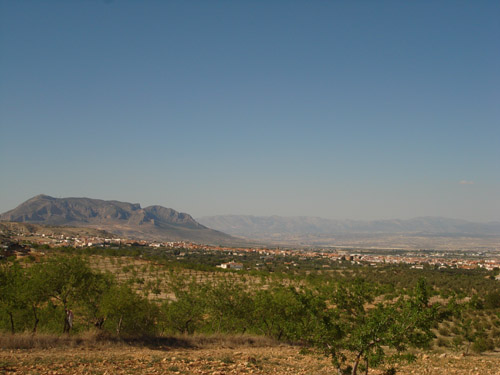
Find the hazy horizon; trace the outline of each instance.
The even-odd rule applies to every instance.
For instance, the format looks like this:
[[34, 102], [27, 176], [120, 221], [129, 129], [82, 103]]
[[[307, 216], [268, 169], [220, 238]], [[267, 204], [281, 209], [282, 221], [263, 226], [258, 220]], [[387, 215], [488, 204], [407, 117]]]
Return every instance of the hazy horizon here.
[[142, 207], [157, 204], [199, 217], [228, 214], [263, 216], [305, 216], [351, 220], [404, 219], [428, 216], [453, 218], [479, 222], [500, 221], [500, 48], [499, 2], [431, 1], [413, 2], [239, 1], [74, 1], [1, 1], [0, 7], [0, 212], [4, 212], [41, 193], [56, 197], [84, 197], [140, 203]]
[[[179, 212], [190, 214], [195, 220], [212, 217], [223, 216], [245, 216], [258, 218], [263, 217], [297, 218], [301, 217], [308, 218], [333, 220], [348, 221], [368, 221], [401, 220], [424, 219], [428, 218], [439, 219], [466, 220], [467, 221], [481, 223], [496, 222], [500, 222], [497, 220], [479, 221], [475, 221], [458, 218], [439, 216], [418, 216], [405, 218], [395, 217], [390, 217], [382, 218], [382, 217], [367, 219], [359, 219], [346, 217], [342, 218], [325, 217], [309, 215], [262, 215], [246, 214], [230, 213], [210, 215], [196, 216], [184, 211], [170, 207], [165, 207], [174, 209]], [[93, 197], [55, 197], [42, 193], [30, 198], [34, 198], [41, 195], [48, 196], [52, 198], [61, 199], [86, 198], [91, 199], [102, 200], [104, 199]], [[139, 204], [142, 209], [157, 204], [148, 205], [144, 205], [140, 202], [132, 201], [119, 201], [124, 203]], [[10, 211], [11, 210], [0, 212], [0, 214]], [[117, 201], [114, 199], [110, 199], [110, 201]], [[20, 205], [16, 205], [13, 209], [18, 207]], [[25, 203], [24, 201], [19, 204]]]

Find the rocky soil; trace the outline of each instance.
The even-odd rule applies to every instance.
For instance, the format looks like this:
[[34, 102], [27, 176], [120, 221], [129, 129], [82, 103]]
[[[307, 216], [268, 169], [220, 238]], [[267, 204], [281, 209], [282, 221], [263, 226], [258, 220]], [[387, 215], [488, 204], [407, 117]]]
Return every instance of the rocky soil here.
[[[336, 373], [328, 359], [319, 354], [305, 353], [298, 347], [281, 345], [272, 347], [247, 347], [187, 349], [171, 348], [157, 349], [123, 345], [119, 346], [107, 346], [40, 349], [0, 349], [0, 374], [133, 374], [210, 374], [214, 375], [245, 374], [301, 374], [328, 375]], [[439, 375], [448, 374], [493, 375], [500, 374], [500, 352], [480, 355], [473, 355], [465, 357], [453, 354], [420, 354], [418, 361], [410, 365], [396, 366], [398, 374], [414, 374]], [[370, 370], [370, 374], [383, 374], [383, 370]]]

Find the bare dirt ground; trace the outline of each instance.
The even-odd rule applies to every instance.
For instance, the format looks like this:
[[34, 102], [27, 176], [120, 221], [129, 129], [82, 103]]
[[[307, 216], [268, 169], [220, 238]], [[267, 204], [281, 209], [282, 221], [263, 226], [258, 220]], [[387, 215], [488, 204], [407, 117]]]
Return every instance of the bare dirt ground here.
[[[102, 374], [209, 374], [213, 375], [246, 374], [274, 374], [278, 375], [305, 374], [323, 375], [336, 373], [329, 360], [318, 353], [303, 353], [299, 347], [284, 345], [257, 347], [247, 345], [221, 348], [152, 348], [131, 346], [123, 344], [106, 346], [39, 349], [0, 349], [0, 374]], [[500, 353], [464, 356], [452, 354], [420, 354], [418, 361], [410, 365], [397, 365], [397, 374], [412, 374], [441, 375], [445, 374], [496, 375], [500, 374]], [[383, 370], [370, 370], [369, 374], [383, 374]]]

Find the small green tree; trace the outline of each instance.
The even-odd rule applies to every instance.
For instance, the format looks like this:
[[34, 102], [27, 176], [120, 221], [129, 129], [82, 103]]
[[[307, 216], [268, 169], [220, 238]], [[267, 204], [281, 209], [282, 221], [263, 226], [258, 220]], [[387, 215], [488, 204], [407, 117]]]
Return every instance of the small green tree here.
[[40, 267], [43, 267], [43, 272], [40, 273], [40, 282], [47, 287], [47, 293], [53, 300], [58, 301], [63, 308], [65, 313], [63, 321], [63, 332], [69, 332], [71, 325], [67, 318], [66, 313], [69, 309], [78, 304], [87, 293], [91, 290], [94, 279], [94, 273], [88, 264], [83, 258], [75, 256], [55, 256], [47, 259]]
[[500, 291], [498, 290], [494, 290], [486, 294], [485, 298], [484, 305], [486, 309], [495, 309], [500, 308]]
[[36, 263], [26, 270], [26, 278], [23, 290], [23, 298], [31, 311], [33, 319], [32, 333], [36, 333], [40, 322], [39, 313], [40, 308], [42, 308], [50, 298], [50, 290], [47, 284], [47, 279], [44, 274], [44, 264]]
[[433, 336], [431, 329], [438, 318], [437, 307], [429, 305], [428, 288], [424, 280], [420, 280], [414, 291], [408, 296], [401, 296], [396, 302], [386, 301], [375, 306], [370, 306], [373, 296], [370, 285], [360, 280], [356, 280], [349, 284], [338, 284], [331, 292], [330, 301], [334, 305], [327, 319], [318, 324], [319, 331], [310, 336], [311, 342], [321, 348], [330, 356], [337, 369], [338, 374], [350, 373], [356, 375], [362, 363], [367, 373], [369, 366], [378, 366], [387, 359], [386, 349], [391, 348], [396, 350], [398, 354], [395, 358], [402, 358], [402, 354], [411, 346], [422, 347], [428, 345]]
[[255, 305], [254, 310], [254, 323], [257, 329], [262, 333], [268, 336], [273, 337], [279, 340], [293, 335], [295, 319], [299, 313], [300, 304], [296, 297], [296, 293], [290, 288], [284, 287], [280, 285], [274, 285], [269, 289], [259, 290], [255, 293], [254, 300]]
[[207, 303], [206, 294], [206, 286], [197, 282], [193, 279], [189, 280], [178, 275], [171, 273], [168, 285], [169, 290], [174, 293], [175, 299], [163, 303], [161, 307], [162, 313], [162, 319], [165, 329], [190, 334], [201, 328], [205, 321], [205, 316]]
[[15, 315], [17, 311], [24, 309], [26, 306], [26, 302], [24, 298], [24, 290], [26, 277], [23, 269], [17, 261], [10, 262], [10, 261], [0, 263], [0, 309], [8, 316], [10, 323], [10, 330], [13, 335], [16, 331]]
[[101, 329], [106, 319], [103, 312], [103, 307], [109, 294], [116, 290], [117, 282], [113, 275], [109, 273], [93, 273], [87, 283], [87, 287], [80, 295], [80, 308], [79, 310], [83, 316], [87, 323]]
[[156, 322], [158, 318], [158, 310], [157, 306], [135, 292], [126, 284], [114, 285], [104, 294], [99, 312], [103, 317], [103, 326], [113, 328], [117, 335], [144, 335], [153, 333], [156, 328]]
[[294, 287], [284, 285], [276, 283], [268, 289], [258, 290], [253, 297], [255, 306], [253, 312], [253, 318], [254, 326], [257, 331], [280, 340], [284, 339], [289, 340], [298, 340], [303, 341], [316, 325], [318, 321], [321, 321], [326, 310], [325, 303], [315, 291], [306, 289], [302, 290]]
[[206, 305], [208, 324], [210, 324], [212, 332], [238, 332], [242, 333], [246, 332], [253, 323], [253, 311], [254, 305], [253, 300], [250, 294], [243, 285], [237, 283], [231, 278], [224, 277], [206, 286]]

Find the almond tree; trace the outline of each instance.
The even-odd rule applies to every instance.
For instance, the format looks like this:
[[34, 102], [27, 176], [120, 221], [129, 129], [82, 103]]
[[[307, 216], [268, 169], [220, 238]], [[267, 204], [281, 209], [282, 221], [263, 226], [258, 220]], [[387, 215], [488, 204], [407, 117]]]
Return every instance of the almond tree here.
[[40, 276], [40, 281], [47, 287], [46, 291], [52, 300], [58, 302], [65, 310], [63, 332], [69, 332], [70, 325], [67, 320], [66, 312], [71, 307], [81, 301], [83, 296], [89, 291], [94, 280], [94, 274], [88, 263], [80, 257], [72, 256], [55, 256], [48, 259], [42, 264], [43, 270]]
[[14, 334], [16, 330], [15, 320], [14, 316], [16, 312], [25, 308], [26, 304], [23, 298], [23, 291], [25, 278], [24, 271], [17, 261], [12, 262], [3, 262], [0, 265], [0, 309], [4, 311], [9, 317], [11, 333]]
[[369, 366], [378, 366], [388, 358], [386, 348], [396, 349], [397, 354], [394, 359], [403, 358], [402, 354], [410, 347], [426, 347], [433, 337], [431, 329], [438, 318], [438, 312], [436, 307], [429, 304], [427, 286], [424, 280], [420, 280], [414, 291], [408, 296], [401, 296], [397, 301], [382, 303], [372, 306], [373, 295], [370, 291], [370, 285], [359, 280], [348, 284], [338, 284], [331, 290], [329, 299], [333, 306], [330, 310], [329, 319], [323, 321], [319, 329], [310, 336], [310, 342], [324, 350], [331, 357], [339, 375], [346, 374], [357, 375], [359, 367], [363, 366], [367, 374]]
[[116, 284], [111, 286], [109, 290], [104, 293], [101, 306], [99, 311], [103, 318], [103, 327], [113, 327], [117, 335], [121, 335], [125, 334], [132, 335], [141, 335], [154, 333], [156, 327], [155, 324], [158, 318], [158, 307], [153, 303], [138, 294], [127, 284], [118, 285]]
[[189, 279], [180, 275], [175, 275], [171, 273], [169, 278], [168, 287], [169, 291], [175, 295], [175, 299], [170, 301], [168, 300], [162, 304], [163, 320], [167, 329], [177, 331], [181, 333], [185, 333], [192, 334], [205, 323], [205, 316], [207, 312], [206, 285], [197, 283], [194, 279]]
[[44, 265], [39, 263], [40, 264], [35, 264], [26, 270], [26, 275], [24, 287], [22, 291], [22, 297], [26, 304], [26, 307], [30, 309], [33, 317], [33, 323], [32, 332], [36, 333], [40, 321], [39, 316], [39, 309], [47, 302], [50, 297], [50, 293], [48, 287], [45, 282], [46, 279], [44, 275]]

